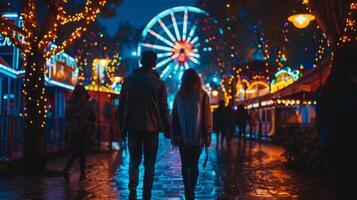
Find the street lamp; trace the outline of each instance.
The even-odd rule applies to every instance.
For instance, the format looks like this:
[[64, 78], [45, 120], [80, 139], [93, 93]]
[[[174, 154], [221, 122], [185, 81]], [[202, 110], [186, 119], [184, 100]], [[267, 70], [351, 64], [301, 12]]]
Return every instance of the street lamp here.
[[98, 150], [100, 150], [101, 134], [101, 121], [100, 102], [100, 92], [102, 91], [101, 88], [101, 76], [103, 72], [104, 74], [104, 67], [105, 67], [109, 64], [110, 60], [111, 59], [102, 58], [98, 59], [98, 58], [93, 60], [93, 66], [95, 66], [96, 70], [94, 71], [93, 69], [93, 72], [96, 72], [96, 74], [97, 75], [93, 76], [94, 82], [96, 79], [96, 87], [94, 87], [94, 89], [96, 88], [98, 100]]
[[296, 28], [297, 27], [299, 29], [303, 29], [307, 27], [310, 23], [312, 21], [315, 19], [315, 16], [311, 14], [304, 13], [292, 15], [289, 18], [288, 16], [288, 21], [292, 22]]

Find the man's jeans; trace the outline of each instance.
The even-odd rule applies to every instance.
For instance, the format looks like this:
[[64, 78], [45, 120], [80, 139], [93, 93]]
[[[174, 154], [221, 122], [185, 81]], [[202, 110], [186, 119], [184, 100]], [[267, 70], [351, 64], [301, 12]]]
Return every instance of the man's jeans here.
[[129, 178], [129, 190], [135, 190], [138, 185], [139, 166], [141, 162], [142, 158], [142, 154], [144, 154], [144, 164], [145, 170], [143, 190], [144, 199], [150, 199], [153, 182], [154, 173], [156, 158], [158, 147], [158, 133], [146, 132], [130, 131], [128, 134], [128, 141], [130, 157]]

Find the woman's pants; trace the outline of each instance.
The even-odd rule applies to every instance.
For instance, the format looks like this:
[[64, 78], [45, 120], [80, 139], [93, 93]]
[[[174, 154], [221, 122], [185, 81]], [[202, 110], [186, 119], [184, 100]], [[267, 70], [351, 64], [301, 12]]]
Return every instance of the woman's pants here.
[[182, 145], [181, 144], [179, 148], [181, 159], [182, 171], [182, 175], [184, 184], [185, 192], [186, 199], [194, 199], [194, 193], [198, 177], [199, 171], [198, 164], [200, 155], [202, 150], [202, 146]]
[[65, 166], [64, 171], [68, 173], [71, 168], [72, 165], [75, 160], [79, 157], [80, 173], [81, 175], [85, 175], [86, 157], [86, 149], [85, 144], [73, 144], [71, 148], [71, 154]]

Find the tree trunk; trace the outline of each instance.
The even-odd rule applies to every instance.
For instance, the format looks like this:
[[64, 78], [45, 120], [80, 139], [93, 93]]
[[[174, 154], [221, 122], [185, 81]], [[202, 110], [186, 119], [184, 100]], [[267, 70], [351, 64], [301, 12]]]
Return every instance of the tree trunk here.
[[45, 123], [44, 125], [45, 117], [45, 91], [44, 87], [45, 79], [44, 81], [45, 73], [45, 60], [39, 50], [34, 48], [27, 56], [27, 62], [26, 71], [23, 88], [23, 92], [25, 99], [25, 127], [24, 140], [23, 159], [23, 163], [24, 171], [31, 173], [42, 173], [45, 169], [46, 163], [45, 140]]

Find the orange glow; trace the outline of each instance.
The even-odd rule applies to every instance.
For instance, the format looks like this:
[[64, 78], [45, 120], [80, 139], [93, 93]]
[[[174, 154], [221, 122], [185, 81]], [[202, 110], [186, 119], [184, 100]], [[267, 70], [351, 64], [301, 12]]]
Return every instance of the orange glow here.
[[190, 55], [192, 52], [192, 44], [184, 42], [185, 41], [179, 41], [181, 42], [176, 42], [174, 48], [173, 47], [173, 52], [174, 54], [178, 54], [178, 62], [180, 63], [184, 63], [188, 61], [188, 58], [192, 57]]
[[297, 15], [293, 15], [288, 18], [288, 21], [292, 22], [296, 28], [303, 29], [307, 27], [310, 23], [312, 21], [315, 19], [314, 15], [308, 14], [295, 14]]

